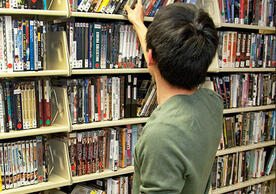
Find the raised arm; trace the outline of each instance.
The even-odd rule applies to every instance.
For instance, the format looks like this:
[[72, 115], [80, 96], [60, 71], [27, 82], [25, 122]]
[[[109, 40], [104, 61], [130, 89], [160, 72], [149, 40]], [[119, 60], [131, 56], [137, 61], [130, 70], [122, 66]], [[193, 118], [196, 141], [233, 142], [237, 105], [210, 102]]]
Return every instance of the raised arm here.
[[147, 28], [144, 24], [144, 9], [142, 5], [142, 0], [138, 0], [137, 4], [136, 4], [134, 9], [131, 9], [127, 4], [125, 7], [126, 12], [127, 10], [128, 15], [127, 15], [130, 22], [132, 23], [135, 30], [140, 41], [146, 62], [148, 65], [148, 54], [146, 40]]

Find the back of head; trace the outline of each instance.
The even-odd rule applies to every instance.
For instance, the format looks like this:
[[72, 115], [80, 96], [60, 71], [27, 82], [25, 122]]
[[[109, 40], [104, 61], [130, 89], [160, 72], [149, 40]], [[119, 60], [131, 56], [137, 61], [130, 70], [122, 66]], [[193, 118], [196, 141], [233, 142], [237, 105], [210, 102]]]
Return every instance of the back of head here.
[[159, 10], [155, 17], [153, 22], [149, 26], [146, 38], [148, 49], [152, 49], [153, 60], [158, 64], [158, 68], [162, 77], [172, 85], [179, 88], [182, 88], [191, 90], [204, 82], [208, 68], [211, 63], [216, 51], [218, 44], [218, 35], [214, 23], [207, 13], [191, 4], [178, 3], [174, 3]]

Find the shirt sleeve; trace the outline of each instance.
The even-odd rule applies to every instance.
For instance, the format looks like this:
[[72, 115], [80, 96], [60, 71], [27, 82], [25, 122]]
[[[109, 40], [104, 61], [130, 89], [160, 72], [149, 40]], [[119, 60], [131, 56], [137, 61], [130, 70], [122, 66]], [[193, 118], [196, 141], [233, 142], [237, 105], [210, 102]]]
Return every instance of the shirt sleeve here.
[[139, 145], [139, 149], [137, 149], [137, 162], [139, 163], [140, 181], [140, 193], [151, 194], [179, 194], [182, 190], [185, 184], [186, 171], [185, 165], [186, 161], [183, 152], [180, 147], [175, 141], [174, 135], [176, 135], [173, 131], [178, 129], [170, 125], [163, 125], [157, 125], [155, 130], [148, 129], [148, 132], [144, 134]]

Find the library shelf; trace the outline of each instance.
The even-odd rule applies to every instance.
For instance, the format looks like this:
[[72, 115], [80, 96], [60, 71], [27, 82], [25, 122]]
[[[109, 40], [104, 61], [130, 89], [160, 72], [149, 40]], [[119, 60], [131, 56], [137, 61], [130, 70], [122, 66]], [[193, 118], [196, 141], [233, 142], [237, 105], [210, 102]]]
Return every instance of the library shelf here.
[[[146, 123], [149, 118], [150, 117], [143, 117], [139, 118], [128, 118], [115, 121], [102, 121], [89, 123], [77, 124], [73, 124], [72, 127], [72, 131], [88, 129], [97, 128], [110, 127], [115, 126], [119, 126], [133, 124]], [[272, 105], [261, 106], [251, 107], [237, 108], [229, 109], [225, 109], [223, 110], [223, 114], [236, 113], [244, 112], [257, 111], [264, 110], [275, 109], [275, 105], [274, 104]]]
[[[128, 20], [126, 16], [118, 14], [109, 14], [93, 13], [76, 12], [71, 12], [70, 16], [73, 17], [78, 17], [91, 18], [104, 19], [121, 20]], [[148, 22], [152, 22], [153, 21], [153, 17], [144, 17], [144, 21]]]
[[85, 74], [130, 74], [143, 73], [147, 73], [149, 72], [147, 68], [129, 68], [125, 69], [73, 69], [72, 71], [72, 75]]
[[248, 145], [238, 146], [230, 148], [229, 148], [222, 150], [218, 150], [216, 154], [216, 156], [219, 156], [228, 154], [235, 153], [243, 151], [251, 150], [265, 147], [276, 145], [275, 142], [275, 140], [269, 140], [271, 141], [266, 141], [258, 143]]
[[8, 139], [22, 137], [32, 136], [48, 134], [55, 133], [67, 132], [69, 131], [69, 127], [62, 125], [58, 124], [60, 125], [56, 125], [47, 127], [43, 127], [34, 129], [20, 130], [13, 130], [9, 132], [6, 132], [0, 133], [0, 139]]
[[[71, 74], [73, 75], [90, 74], [130, 74], [145, 73], [149, 73], [148, 69], [146, 68], [126, 68], [124, 69], [75, 69], [71, 70]], [[209, 73], [229, 72], [275, 72], [276, 70], [273, 68], [221, 68], [219, 69], [215, 67], [218, 65], [212, 64], [208, 70]], [[214, 61], [218, 61], [216, 60], [214, 59]]]
[[8, 15], [28, 15], [45, 16], [54, 16], [67, 17], [68, 13], [67, 11], [59, 10], [44, 10], [26, 9], [16, 9], [4, 8], [0, 8], [0, 14], [3, 15], [3, 14]]
[[268, 31], [275, 32], [275, 27], [262, 26], [254, 25], [241, 24], [227, 23], [221, 23], [216, 26], [219, 27], [235, 28], [249, 29], [256, 30], [263, 30]]
[[25, 71], [19, 72], [3, 73], [0, 74], [0, 78], [6, 78], [23, 77], [33, 77], [50, 76], [67, 76], [69, 75], [69, 71], [67, 70], [44, 70], [40, 71]]
[[274, 109], [276, 108], [275, 104], [271, 104], [273, 105], [256, 106], [252, 107], [245, 107], [237, 108], [225, 109], [223, 110], [223, 114], [238, 113], [245, 112], [258, 111], [267, 110]]
[[129, 166], [125, 168], [120, 168], [116, 171], [114, 171], [107, 169], [102, 172], [98, 173], [88, 174], [89, 175], [76, 176], [72, 177], [72, 181], [73, 183], [77, 183], [87, 181], [99, 179], [111, 177], [121, 175], [132, 173], [134, 172], [134, 168], [133, 166]]
[[70, 185], [70, 180], [66, 180], [66, 179], [60, 176], [54, 174], [50, 176], [48, 182], [44, 182], [32, 185], [24, 186], [12, 189], [8, 189], [8, 190], [1, 191], [1, 194], [6, 194], [23, 193], [28, 193], [40, 191], [56, 188], [65, 186]]
[[68, 48], [67, 43], [66, 32], [64, 31], [60, 31], [62, 32], [48, 32], [48, 38], [47, 51], [47, 56], [45, 61], [45, 65], [47, 69], [39, 71], [32, 71], [10, 72], [1, 72], [0, 74], [0, 78], [5, 78], [26, 77], [32, 77], [53, 76], [69, 76], [71, 72], [70, 71]]
[[275, 172], [272, 172], [270, 175], [261, 177], [260, 178], [250, 179], [250, 180], [235, 184], [230, 186], [225, 186], [227, 187], [219, 188], [211, 191], [213, 192], [210, 193], [215, 194], [219, 194], [228, 192], [243, 188], [245, 188], [245, 187], [261, 183], [267, 181], [275, 179]]
[[275, 68], [221, 68], [220, 67], [219, 72], [275, 72], [276, 70]]
[[91, 123], [77, 124], [72, 125], [72, 129], [73, 131], [80, 130], [96, 128], [110, 127], [114, 126], [118, 126], [134, 124], [146, 123], [149, 117], [144, 117], [140, 118], [128, 118], [115, 121], [103, 121], [95, 122]]

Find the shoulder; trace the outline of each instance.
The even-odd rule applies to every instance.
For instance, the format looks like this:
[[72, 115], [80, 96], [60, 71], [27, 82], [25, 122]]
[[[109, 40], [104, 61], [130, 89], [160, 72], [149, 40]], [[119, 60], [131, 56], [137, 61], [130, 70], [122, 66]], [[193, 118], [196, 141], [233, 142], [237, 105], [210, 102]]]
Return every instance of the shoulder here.
[[161, 123], [159, 119], [157, 120], [149, 121], [145, 126], [143, 130], [144, 130], [144, 135], [147, 136], [159, 136], [168, 135], [172, 133], [173, 131], [178, 130], [177, 126], [174, 125], [173, 122], [171, 124], [170, 122], [165, 120], [162, 122]]
[[211, 97], [215, 99], [213, 100], [217, 100], [217, 101], [222, 103], [223, 101], [222, 97], [214, 91], [210, 89], [206, 88], [201, 88], [198, 90], [202, 92], [202, 93]]
[[141, 137], [141, 141], [144, 145], [157, 147], [161, 148], [168, 149], [176, 143], [184, 140], [188, 137], [187, 132], [188, 131], [184, 129], [191, 129], [194, 123], [192, 119], [187, 119], [187, 122], [184, 121], [181, 126], [177, 126], [177, 124], [171, 120], [165, 120], [161, 123], [160, 120], [156, 121], [151, 121], [147, 123], [143, 129], [143, 134]]
[[206, 107], [210, 108], [214, 111], [219, 114], [222, 114], [223, 108], [223, 100], [221, 96], [214, 91], [206, 88], [200, 88], [199, 91], [202, 105], [203, 103], [207, 106]]
[[138, 155], [140, 159], [144, 159], [143, 158], [153, 154], [162, 158], [169, 153], [172, 154], [180, 153], [180, 144], [176, 143], [180, 141], [178, 138], [183, 135], [177, 135], [177, 131], [179, 131], [179, 130], [176, 126], [168, 124], [169, 123], [159, 123], [153, 122], [151, 123], [146, 125], [143, 130], [143, 133], [138, 142], [136, 146], [137, 155]]

